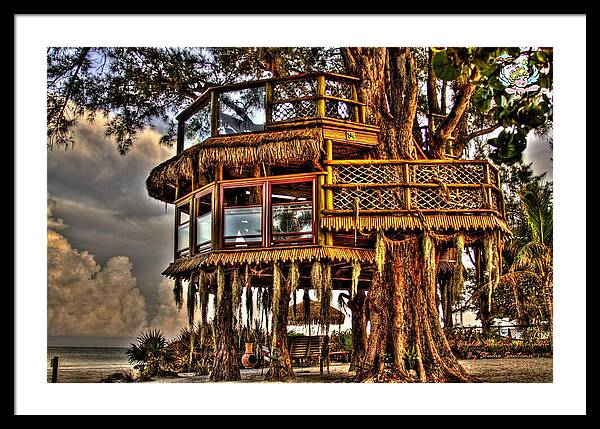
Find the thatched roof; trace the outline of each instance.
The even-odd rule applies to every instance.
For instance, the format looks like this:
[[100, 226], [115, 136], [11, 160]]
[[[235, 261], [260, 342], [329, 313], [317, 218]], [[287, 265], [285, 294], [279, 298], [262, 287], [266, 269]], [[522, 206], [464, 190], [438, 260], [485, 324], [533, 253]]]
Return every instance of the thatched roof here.
[[388, 230], [422, 230], [427, 227], [432, 230], [437, 231], [461, 231], [500, 230], [505, 234], [510, 235], [510, 230], [505, 221], [493, 215], [470, 215], [445, 214], [441, 215], [425, 215], [424, 218], [428, 225], [424, 224], [423, 219], [416, 215], [409, 215], [395, 216], [391, 215], [381, 216], [358, 216], [358, 218], [351, 216], [329, 216], [321, 218], [321, 227], [328, 230], [339, 231], [353, 231], [355, 228], [361, 231], [369, 231], [381, 229]]
[[[320, 324], [321, 305], [319, 302], [311, 300], [310, 303], [310, 312], [308, 322], [306, 322], [304, 311], [304, 303], [299, 303], [295, 306], [296, 312], [296, 316], [295, 321], [293, 312], [294, 306], [290, 306], [288, 310], [288, 325]], [[329, 309], [330, 324], [336, 324], [340, 325], [344, 323], [345, 315], [341, 311], [334, 307], [330, 306]]]
[[238, 266], [242, 264], [254, 264], [278, 262], [289, 262], [293, 261], [304, 262], [326, 259], [330, 261], [338, 261], [351, 262], [358, 261], [372, 264], [374, 260], [374, 251], [369, 249], [362, 249], [331, 246], [313, 246], [307, 247], [255, 249], [215, 251], [190, 257], [182, 257], [173, 262], [163, 271], [163, 275], [175, 278], [175, 277], [188, 276], [191, 271], [201, 268], [219, 265], [228, 266]]
[[319, 160], [324, 151], [323, 146], [322, 131], [317, 128], [302, 128], [300, 129], [288, 129], [280, 131], [271, 131], [211, 137], [202, 142], [187, 149], [178, 155], [160, 164], [152, 170], [146, 182], [148, 192], [151, 197], [165, 201], [164, 187], [166, 182], [175, 184], [178, 177], [191, 181], [193, 168], [196, 164], [199, 174], [212, 167], [219, 165], [230, 167], [248, 166], [266, 164], [288, 165], [294, 163], [302, 163]]

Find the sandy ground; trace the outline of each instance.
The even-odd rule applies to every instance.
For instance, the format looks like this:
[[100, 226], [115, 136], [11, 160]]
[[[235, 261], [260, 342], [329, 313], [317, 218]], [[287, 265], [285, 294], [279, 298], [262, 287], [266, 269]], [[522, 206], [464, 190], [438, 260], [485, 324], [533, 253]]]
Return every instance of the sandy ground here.
[[[478, 377], [479, 382], [498, 383], [552, 383], [552, 358], [509, 358], [507, 359], [493, 359], [459, 360], [469, 374]], [[330, 373], [319, 374], [319, 367], [295, 368], [296, 382], [303, 383], [311, 382], [316, 383], [350, 382], [354, 373], [348, 373], [349, 363], [331, 363], [330, 368]], [[197, 376], [190, 374], [180, 374], [179, 376], [165, 377], [158, 377], [148, 382], [153, 383], [204, 383], [209, 381], [207, 376]], [[245, 369], [241, 371], [242, 382], [265, 382], [269, 380], [266, 375], [267, 369]]]

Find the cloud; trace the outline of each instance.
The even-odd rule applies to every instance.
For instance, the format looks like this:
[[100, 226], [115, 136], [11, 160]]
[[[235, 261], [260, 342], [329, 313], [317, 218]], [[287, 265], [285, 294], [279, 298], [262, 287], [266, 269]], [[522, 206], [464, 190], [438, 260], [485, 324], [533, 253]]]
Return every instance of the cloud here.
[[[144, 330], [151, 328], [158, 328], [169, 338], [176, 337], [182, 327], [187, 326], [187, 318], [185, 310], [179, 311], [175, 305], [172, 292], [174, 281], [162, 279], [157, 291], [156, 316], [148, 323], [148, 314], [146, 301], [133, 274], [133, 266], [128, 256], [111, 256], [103, 266], [99, 265], [92, 254], [87, 251], [75, 249], [59, 231], [68, 227], [61, 220], [53, 217], [57, 202], [49, 195], [47, 213], [48, 229], [48, 336], [95, 337], [136, 337]], [[187, 286], [184, 282], [184, 295]]]
[[[184, 307], [181, 311], [176, 308], [173, 293], [174, 281], [164, 278], [159, 285], [158, 296], [157, 314], [149, 323], [149, 327], [159, 329], [164, 333], [167, 338], [174, 338], [178, 336], [181, 328], [188, 326], [187, 312]], [[183, 283], [183, 297], [187, 296], [187, 282]]]
[[132, 265], [127, 256], [112, 256], [103, 267], [97, 264], [93, 255], [86, 251], [80, 251], [72, 247], [65, 237], [55, 230], [56, 225], [65, 226], [52, 217], [53, 203], [49, 198], [48, 223], [48, 246], [47, 253], [48, 275], [48, 313], [48, 335], [116, 337], [137, 336], [146, 326], [147, 316], [144, 297], [136, 285], [136, 280], [132, 273]]
[[93, 254], [98, 264], [105, 264], [112, 255], [127, 255], [133, 265], [133, 274], [146, 301], [148, 312], [153, 313], [158, 304], [157, 297], [161, 273], [173, 259], [173, 208], [148, 197], [144, 182], [152, 168], [174, 155], [176, 149], [158, 145], [160, 134], [153, 129], [145, 129], [139, 134], [132, 150], [125, 156], [119, 155], [113, 140], [105, 137], [104, 120], [99, 116], [94, 124], [82, 122], [76, 128], [76, 145], [70, 150], [52, 150], [47, 153], [48, 175], [48, 191], [54, 201], [49, 207], [57, 224], [52, 226], [56, 232], [61, 229], [62, 219], [69, 224], [69, 229], [62, 233], [74, 247], [87, 250]]

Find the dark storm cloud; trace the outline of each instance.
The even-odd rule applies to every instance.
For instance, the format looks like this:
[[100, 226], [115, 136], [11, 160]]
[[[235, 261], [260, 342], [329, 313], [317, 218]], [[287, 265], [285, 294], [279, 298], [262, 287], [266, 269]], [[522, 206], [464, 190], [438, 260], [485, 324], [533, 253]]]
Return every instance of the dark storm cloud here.
[[133, 150], [125, 156], [119, 155], [113, 142], [105, 138], [101, 120], [94, 124], [82, 124], [77, 127], [75, 148], [68, 150], [48, 151], [48, 191], [55, 203], [54, 212], [57, 218], [62, 218], [70, 227], [63, 233], [75, 248], [90, 251], [101, 265], [114, 255], [127, 256], [133, 265], [133, 273], [137, 280], [137, 284], [145, 297], [149, 315], [153, 317], [158, 307], [158, 286], [163, 278], [160, 274], [172, 259], [172, 233], [173, 211], [171, 207], [165, 210], [165, 204], [152, 199], [146, 194], [145, 181], [151, 169], [174, 154], [175, 149], [159, 146], [157, 142], [160, 136], [152, 130], [146, 130], [140, 134]]

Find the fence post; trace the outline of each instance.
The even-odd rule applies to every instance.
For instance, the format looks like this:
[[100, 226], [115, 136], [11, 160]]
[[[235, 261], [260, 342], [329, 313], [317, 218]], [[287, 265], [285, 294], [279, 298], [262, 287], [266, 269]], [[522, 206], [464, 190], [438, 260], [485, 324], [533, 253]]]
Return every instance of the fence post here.
[[52, 375], [51, 382], [53, 383], [57, 383], [58, 367], [58, 356], [54, 356], [51, 361], [52, 371]]

